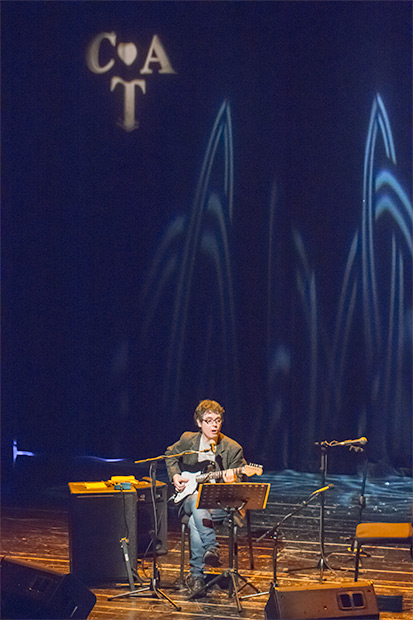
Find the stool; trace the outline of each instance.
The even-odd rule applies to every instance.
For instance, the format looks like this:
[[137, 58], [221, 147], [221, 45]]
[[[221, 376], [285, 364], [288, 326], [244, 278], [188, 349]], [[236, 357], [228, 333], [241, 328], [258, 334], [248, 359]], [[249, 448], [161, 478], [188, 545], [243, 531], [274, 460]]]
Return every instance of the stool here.
[[357, 525], [355, 536], [356, 553], [355, 560], [355, 574], [354, 581], [358, 580], [360, 556], [362, 545], [389, 544], [406, 544], [410, 546], [410, 553], [413, 560], [413, 532], [412, 523], [397, 523], [373, 522], [371, 523], [361, 523]]

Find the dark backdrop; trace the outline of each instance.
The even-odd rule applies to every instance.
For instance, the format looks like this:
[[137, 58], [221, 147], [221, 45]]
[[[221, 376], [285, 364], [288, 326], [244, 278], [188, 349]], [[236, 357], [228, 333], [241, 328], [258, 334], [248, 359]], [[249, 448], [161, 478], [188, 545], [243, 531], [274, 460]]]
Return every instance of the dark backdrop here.
[[[49, 473], [59, 476], [60, 465], [82, 456], [139, 459], [158, 454], [184, 430], [192, 427], [193, 409], [202, 398], [215, 398], [227, 409], [224, 431], [243, 443], [247, 459], [269, 467], [313, 470], [318, 464], [317, 441], [368, 437], [369, 458], [400, 469], [411, 466], [411, 8], [408, 2], [2, 2], [3, 353], [3, 457], [10, 472], [13, 447], [47, 458]], [[145, 80], [145, 95], [137, 88], [134, 115], [140, 126], [131, 132], [122, 127], [123, 89], [110, 87], [112, 78]], [[113, 58], [113, 66], [104, 73], [93, 73], [86, 64], [86, 51], [93, 38], [103, 32], [115, 34], [116, 46], [104, 39], [98, 58], [102, 67]], [[152, 52], [151, 73], [140, 74], [156, 33], [175, 73], [163, 72], [158, 49]], [[129, 42], [128, 53], [138, 52], [135, 61], [117, 46]]]

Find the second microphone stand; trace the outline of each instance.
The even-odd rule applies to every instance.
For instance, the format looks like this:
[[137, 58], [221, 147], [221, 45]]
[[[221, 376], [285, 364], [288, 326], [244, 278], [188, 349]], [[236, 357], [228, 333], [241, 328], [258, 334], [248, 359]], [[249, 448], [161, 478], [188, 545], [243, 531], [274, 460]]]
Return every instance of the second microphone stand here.
[[279, 530], [282, 524], [299, 512], [318, 496], [319, 494], [324, 495], [324, 491], [330, 487], [326, 487], [318, 490], [312, 493], [300, 504], [292, 511], [286, 515], [273, 527], [268, 530], [257, 539], [256, 542], [260, 542], [265, 538], [270, 538], [273, 540], [272, 557], [273, 578], [270, 587], [270, 591], [253, 593], [254, 594], [245, 595], [241, 597], [242, 599], [255, 597], [263, 595], [268, 595], [273, 587], [278, 587], [277, 574], [277, 556], [278, 550]]
[[[324, 493], [321, 493], [320, 502], [319, 534], [320, 556], [318, 566], [320, 570], [320, 583], [323, 579], [323, 573], [325, 569], [331, 570], [331, 567], [329, 566], [325, 557], [325, 550], [324, 546], [325, 540], [325, 500]], [[321, 464], [320, 466], [322, 478], [322, 487], [324, 487], [326, 483], [327, 469], [327, 444], [323, 441], [320, 445], [321, 451]]]
[[[325, 557], [325, 550], [324, 546], [325, 538], [325, 502], [324, 493], [322, 493], [320, 500], [319, 536], [320, 552], [320, 558], [317, 566], [320, 571], [320, 582], [323, 582], [323, 574], [324, 570], [346, 570], [342, 568], [335, 568], [333, 569], [329, 566]], [[323, 487], [326, 483], [328, 458], [328, 448], [338, 446], [349, 444], [350, 450], [352, 449], [363, 452], [363, 448], [350, 445], [355, 442], [339, 442], [333, 441], [331, 442], [323, 441], [315, 444], [320, 446], [321, 454], [321, 461], [320, 468]], [[361, 515], [364, 505], [364, 491], [365, 477], [363, 480], [363, 488], [361, 493], [359, 506], [360, 510], [359, 515], [361, 521]]]
[[[319, 513], [319, 544], [320, 556], [317, 565], [301, 568], [289, 569], [289, 573], [298, 570], [310, 570], [314, 568], [318, 568], [320, 572], [319, 581], [323, 582], [323, 574], [325, 570], [333, 570], [328, 564], [325, 555], [325, 550], [324, 546], [325, 540], [325, 502], [324, 493], [321, 493]], [[329, 443], [325, 441], [315, 443], [320, 447], [321, 452], [320, 459], [320, 467], [322, 488], [326, 489], [333, 486], [332, 484], [326, 486], [328, 456], [327, 452], [329, 445]], [[341, 569], [333, 569], [337, 571]]]

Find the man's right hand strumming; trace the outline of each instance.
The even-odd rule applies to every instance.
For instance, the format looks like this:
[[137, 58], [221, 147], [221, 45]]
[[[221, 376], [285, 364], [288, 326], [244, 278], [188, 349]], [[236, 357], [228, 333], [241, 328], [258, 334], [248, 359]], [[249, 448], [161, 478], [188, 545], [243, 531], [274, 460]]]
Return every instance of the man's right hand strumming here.
[[175, 474], [172, 479], [175, 489], [179, 492], [181, 492], [185, 487], [185, 486], [189, 479], [184, 477], [180, 474]]

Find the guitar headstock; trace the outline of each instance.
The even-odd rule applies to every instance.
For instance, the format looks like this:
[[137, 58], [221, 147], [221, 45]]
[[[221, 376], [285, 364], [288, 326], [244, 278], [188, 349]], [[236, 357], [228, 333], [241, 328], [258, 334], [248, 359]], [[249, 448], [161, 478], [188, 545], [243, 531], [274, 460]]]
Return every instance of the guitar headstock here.
[[254, 475], [258, 475], [258, 476], [262, 475], [263, 471], [263, 467], [260, 465], [251, 463], [246, 465], [242, 468], [242, 473], [249, 477]]

